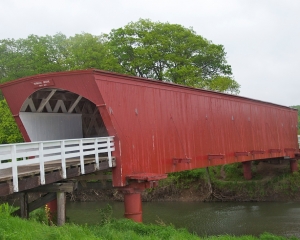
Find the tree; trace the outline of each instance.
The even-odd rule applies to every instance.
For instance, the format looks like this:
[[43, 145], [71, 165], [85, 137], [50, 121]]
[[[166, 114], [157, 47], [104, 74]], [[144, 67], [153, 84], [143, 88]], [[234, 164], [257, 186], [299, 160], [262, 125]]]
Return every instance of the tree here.
[[20, 39], [16, 40], [12, 39], [8, 39], [0, 40], [0, 82], [5, 82], [10, 80], [33, 75], [38, 74], [71, 70], [94, 68], [105, 69], [109, 68], [107, 44], [105, 45], [101, 36], [97, 37], [87, 33], [77, 34], [73, 37], [67, 38], [64, 34], [59, 33], [53, 36], [41, 36], [31, 35], [24, 39]]
[[61, 46], [63, 46], [62, 41], [65, 41], [65, 36], [61, 34], [56, 34], [58, 35], [41, 37], [34, 35], [27, 36], [29, 38], [16, 40], [12, 39], [5, 39], [0, 41], [0, 67], [1, 71], [0, 76], [0, 82], [5, 82], [10, 80], [32, 75], [43, 73], [51, 72], [55, 72], [59, 71], [66, 70], [62, 60]]
[[14, 143], [23, 141], [23, 138], [17, 126], [16, 122], [15, 122], [7, 104], [5, 100], [0, 100], [0, 144]]
[[224, 92], [238, 93], [240, 85], [232, 78], [231, 66], [227, 64], [225, 51], [223, 46], [214, 44], [196, 33], [190, 28], [186, 28], [180, 25], [167, 23], [154, 22], [142, 19], [134, 23], [130, 23], [122, 28], [114, 29], [107, 35], [96, 36], [86, 33], [78, 34], [69, 38], [60, 33], [52, 36], [41, 36], [31, 35], [24, 39], [8, 39], [0, 40], [0, 83], [19, 78], [37, 74], [80, 69], [95, 68], [165, 81]]
[[70, 70], [85, 69], [94, 68], [106, 70], [109, 70], [110, 66], [110, 62], [108, 58], [108, 52], [106, 40], [105, 36], [94, 36], [90, 34], [86, 33], [76, 34], [75, 36], [68, 39], [68, 57], [66, 60], [67, 65]]
[[240, 85], [232, 78], [231, 66], [227, 64], [226, 57], [226, 53], [222, 45], [216, 45], [197, 34], [190, 28], [186, 28], [177, 24], [154, 22], [149, 20], [141, 19], [139, 21], [130, 23], [123, 28], [113, 29], [107, 37], [110, 51], [117, 61], [121, 69], [118, 71], [128, 74], [165, 81], [224, 92], [238, 93]]

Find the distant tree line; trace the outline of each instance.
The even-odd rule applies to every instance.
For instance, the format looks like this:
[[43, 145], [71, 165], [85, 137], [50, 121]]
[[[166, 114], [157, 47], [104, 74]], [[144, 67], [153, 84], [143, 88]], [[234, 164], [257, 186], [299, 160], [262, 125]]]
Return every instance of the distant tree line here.
[[[141, 19], [136, 22], [132, 22], [121, 28], [113, 29], [110, 33], [97, 36], [87, 33], [83, 33], [68, 37], [61, 33], [43, 36], [31, 35], [24, 39], [6, 39], [0, 40], [0, 83], [32, 75], [53, 72], [94, 68], [169, 82], [234, 94], [238, 94], [240, 86], [233, 78], [231, 66], [227, 62], [224, 46], [215, 44], [199, 35], [191, 28], [186, 28], [177, 24], [155, 22], [145, 19]], [[0, 143], [7, 143], [21, 140], [18, 134], [14, 135], [16, 128], [11, 125], [10, 129], [7, 124], [13, 124], [12, 117], [7, 114], [7, 105], [2, 97], [0, 108], [1, 113], [0, 120]]]

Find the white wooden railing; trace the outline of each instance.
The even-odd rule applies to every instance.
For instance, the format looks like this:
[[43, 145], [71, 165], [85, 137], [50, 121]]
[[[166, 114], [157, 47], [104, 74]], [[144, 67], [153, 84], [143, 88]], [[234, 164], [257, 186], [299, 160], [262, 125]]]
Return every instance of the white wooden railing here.
[[108, 161], [108, 166], [112, 168], [112, 153], [115, 149], [114, 146], [113, 137], [101, 137], [97, 138], [87, 138], [77, 139], [59, 140], [35, 142], [0, 145], [0, 170], [12, 168], [12, 175], [14, 192], [18, 192], [18, 167], [35, 164], [39, 164], [41, 185], [45, 184], [45, 163], [56, 161], [61, 161], [62, 177], [67, 179], [66, 170], [66, 159], [79, 159], [81, 170], [81, 174], [85, 174], [84, 165], [84, 156], [93, 156], [95, 159], [96, 167], [99, 171], [99, 153], [107, 153]]

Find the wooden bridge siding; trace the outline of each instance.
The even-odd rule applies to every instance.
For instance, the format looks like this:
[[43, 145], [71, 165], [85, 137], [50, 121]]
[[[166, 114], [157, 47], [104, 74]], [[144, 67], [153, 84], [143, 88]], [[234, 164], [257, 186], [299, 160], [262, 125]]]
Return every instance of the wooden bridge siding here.
[[[122, 169], [123, 179], [128, 174], [144, 172], [151, 172], [164, 173], [240, 161], [254, 160], [284, 156], [283, 148], [297, 148], [297, 112], [289, 108], [244, 98], [204, 91], [191, 89], [174, 85], [163, 84], [152, 81], [147, 81], [117, 76], [103, 76], [99, 73], [96, 77], [97, 84], [106, 105], [111, 111], [110, 115], [112, 123], [120, 139], [122, 156], [121, 165], [116, 168], [116, 173]], [[251, 151], [253, 150], [266, 150], [265, 154], [250, 155], [246, 157], [235, 157], [233, 152]], [[186, 163], [173, 165], [172, 158], [187, 158], [191, 158], [191, 164]], [[220, 154], [226, 154], [224, 159], [208, 160], [208, 154]], [[282, 153], [268, 153], [269, 149], [281, 149]]]
[[[98, 108], [109, 135], [115, 136], [115, 154], [117, 165], [114, 171], [114, 186], [124, 186], [126, 183], [125, 179], [128, 174], [144, 172], [163, 173], [227, 163], [238, 161], [245, 161], [255, 159], [269, 158], [271, 154], [234, 158], [234, 151], [246, 151], [275, 148], [297, 148], [297, 130], [291, 126], [297, 126], [297, 112], [289, 108], [240, 97], [193, 89], [186, 87], [121, 75], [94, 70], [86, 70], [33, 76], [8, 83], [0, 86], [26, 141], [30, 140], [18, 116], [19, 111], [26, 98], [39, 89], [34, 89], [32, 81], [52, 78], [55, 84], [48, 87], [63, 89], [78, 94], [92, 101]], [[191, 163], [172, 164], [174, 158], [192, 158]], [[218, 159], [208, 160], [208, 154], [220, 154], [227, 154], [223, 160]], [[277, 133], [278, 139], [269, 143], [269, 131]], [[273, 157], [286, 155], [282, 152], [271, 155]], [[285, 124], [281, 128], [276, 125], [276, 121]], [[265, 123], [270, 123], [270, 130], [266, 129]], [[250, 115], [252, 121], [246, 121]], [[231, 120], [232, 114], [235, 119]]]

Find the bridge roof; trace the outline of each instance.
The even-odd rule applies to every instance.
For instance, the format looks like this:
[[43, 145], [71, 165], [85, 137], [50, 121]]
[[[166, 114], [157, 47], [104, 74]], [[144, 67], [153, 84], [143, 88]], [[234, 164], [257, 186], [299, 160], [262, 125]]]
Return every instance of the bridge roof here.
[[[162, 87], [165, 86], [172, 86], [173, 88], [177, 88], [188, 89], [194, 91], [210, 93], [212, 95], [216, 95], [227, 96], [236, 100], [243, 99], [256, 102], [258, 103], [269, 104], [282, 107], [293, 109], [287, 106], [282, 105], [274, 103], [263, 101], [257, 99], [249, 98], [237, 95], [230, 94], [214, 91], [187, 86], [153, 79], [142, 78], [140, 77], [117, 73], [102, 70], [94, 69], [89, 69], [87, 70], [81, 70], [69, 71], [41, 74], [20, 78], [15, 80], [0, 84], [0, 89], [10, 88], [10, 86], [19, 84], [30, 81], [33, 85], [36, 79], [37, 80], [52, 77], [68, 77], [72, 78], [72, 76], [77, 75], [88, 74], [106, 76], [111, 76], [116, 78], [120, 78], [124, 80], [127, 79], [133, 79], [139, 83], [143, 83], [154, 84]], [[50, 87], [53, 85], [46, 85], [43, 87]], [[76, 84], [76, 82], [72, 82], [71, 84]], [[34, 87], [37, 88], [39, 87]]]

